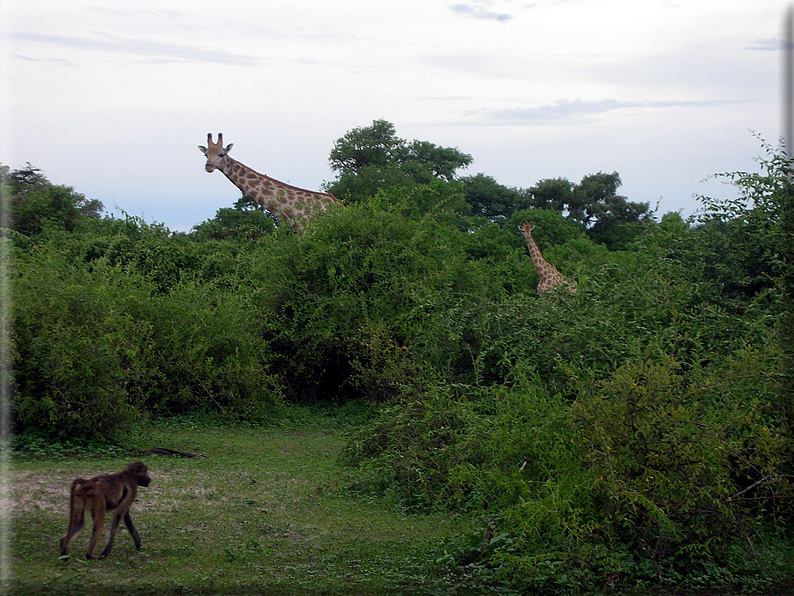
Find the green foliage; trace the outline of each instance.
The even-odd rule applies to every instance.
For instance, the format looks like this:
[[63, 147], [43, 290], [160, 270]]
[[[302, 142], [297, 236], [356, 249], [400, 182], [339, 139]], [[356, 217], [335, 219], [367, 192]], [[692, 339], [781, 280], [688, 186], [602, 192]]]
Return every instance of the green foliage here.
[[[788, 167], [775, 153], [762, 163], [762, 175], [731, 174], [744, 194], [739, 201], [704, 199], [704, 216], [687, 222], [673, 213], [654, 223], [646, 209], [617, 196], [618, 174], [586, 176], [578, 186], [561, 179], [538, 184], [535, 208], [525, 209], [531, 196], [506, 192], [487, 176], [458, 180], [437, 146], [403, 142], [385, 120], [339, 140], [339, 173], [372, 188], [342, 210], [316, 217], [304, 236], [285, 232], [242, 202], [182, 235], [136, 218], [75, 218], [79, 225], [49, 224], [13, 234], [14, 358], [16, 429], [33, 438], [114, 437], [139, 416], [188, 413], [260, 421], [278, 412], [284, 397], [302, 405], [360, 401], [378, 407], [378, 413], [350, 434], [347, 456], [355, 488], [386, 494], [399, 507], [482, 513], [483, 529], [447, 546], [441, 562], [473, 566], [518, 592], [574, 593], [593, 586], [721, 588], [740, 582], [759, 590], [772, 589], [776, 575], [790, 579], [791, 468], [790, 333], [790, 233]], [[579, 283], [576, 295], [536, 295], [536, 273], [515, 224], [530, 219], [545, 257]], [[396, 176], [385, 188], [368, 171]]]
[[472, 163], [472, 157], [454, 148], [441, 147], [427, 141], [416, 140], [409, 142], [396, 136], [394, 125], [386, 120], [374, 120], [371, 126], [353, 129], [335, 142], [329, 158], [332, 169], [338, 173], [338, 178], [327, 186], [327, 191], [351, 203], [375, 196], [378, 190], [396, 187], [410, 188], [437, 180], [452, 181], [458, 169], [466, 167]]
[[780, 255], [784, 264], [782, 273], [783, 311], [780, 321], [781, 333], [781, 342], [786, 356], [783, 383], [785, 401], [788, 405], [789, 432], [794, 431], [794, 190], [791, 183], [791, 163], [786, 166], [786, 184], [782, 186], [779, 196], [781, 217], [779, 226], [780, 234]]
[[184, 235], [173, 235], [162, 224], [148, 224], [140, 218], [125, 215], [124, 219], [106, 218], [94, 226], [94, 233], [63, 239], [66, 243], [53, 239], [52, 248], [67, 247], [71, 257], [83, 263], [103, 262], [114, 268], [132, 273], [139, 273], [151, 281], [159, 292], [166, 293], [193, 275], [201, 260], [196, 246], [188, 242]]
[[[548, 255], [568, 255], [579, 267], [579, 291], [575, 296], [541, 301], [526, 293], [506, 294], [492, 304], [453, 312], [467, 330], [453, 341], [465, 345], [472, 367], [447, 367], [439, 380], [407, 388], [372, 422], [351, 437], [348, 457], [359, 469], [359, 486], [390, 494], [403, 507], [488, 511], [491, 538], [474, 547], [461, 545], [456, 561], [489, 566], [519, 589], [549, 593], [586, 589], [598, 582], [625, 585], [728, 586], [740, 581], [765, 591], [778, 581], [774, 571], [786, 551], [791, 510], [789, 407], [779, 379], [785, 363], [776, 323], [782, 304], [776, 285], [781, 269], [766, 267], [766, 283], [755, 287], [746, 284], [728, 295], [713, 268], [721, 261], [755, 262], [754, 257], [773, 252], [779, 235], [774, 227], [754, 233], [762, 251], [742, 255], [743, 246], [725, 240], [732, 226], [752, 232], [747, 222], [772, 219], [743, 209], [726, 218], [727, 227], [690, 226], [675, 214], [668, 214], [628, 252], [605, 253], [572, 227], [567, 238], [546, 210], [515, 214], [515, 219], [547, 219], [537, 226], [565, 244], [546, 245]], [[440, 340], [434, 349], [449, 352], [442, 344], [450, 338], [428, 323]], [[477, 230], [473, 239], [490, 237]]]
[[[377, 420], [352, 436], [347, 454], [359, 467], [358, 484], [387, 494], [409, 508], [443, 507], [467, 511], [485, 510], [491, 526], [490, 539], [477, 545], [477, 559], [519, 589], [550, 593], [588, 589], [608, 577], [622, 585], [686, 585], [691, 576], [714, 588], [744, 567], [743, 581], [772, 586], [776, 578], [763, 570], [786, 552], [763, 544], [770, 535], [769, 516], [784, 522], [791, 510], [776, 505], [793, 495], [789, 481], [779, 472], [785, 468], [786, 438], [768, 424], [776, 418], [764, 402], [775, 397], [775, 385], [764, 381], [766, 362], [755, 354], [743, 354], [726, 370], [715, 371], [694, 384], [671, 362], [624, 365], [603, 381], [580, 379], [578, 395], [572, 400], [548, 395], [538, 377], [528, 378], [510, 388], [439, 387], [428, 394], [389, 406]], [[758, 399], [748, 399], [746, 391], [729, 379], [748, 372], [761, 381]], [[745, 566], [747, 543], [763, 562], [761, 568]], [[742, 474], [761, 481], [752, 491], [743, 493]], [[464, 548], [456, 555], [461, 563], [472, 561], [473, 551]], [[773, 505], [765, 514], [751, 504], [765, 501]]]
[[604, 223], [605, 218], [621, 218], [628, 222], [635, 221], [642, 215], [648, 212], [648, 203], [628, 203], [625, 198], [617, 194], [617, 190], [622, 184], [618, 173], [614, 171], [610, 174], [600, 172], [584, 176], [574, 190], [576, 204], [572, 206], [574, 213], [574, 219], [579, 219], [587, 225]]
[[468, 224], [461, 218], [469, 213], [469, 206], [466, 201], [460, 183], [435, 180], [425, 184], [408, 187], [404, 186], [391, 187], [384, 190], [378, 190], [374, 196], [366, 202], [373, 206], [397, 211], [404, 216], [415, 220], [427, 216], [437, 221], [442, 221], [465, 230]]
[[426, 364], [419, 359], [427, 353], [424, 348], [428, 318], [444, 321], [450, 308], [456, 307], [469, 286], [479, 286], [479, 272], [470, 267], [455, 242], [464, 234], [446, 225], [443, 213], [432, 209], [424, 217], [405, 218], [400, 208], [401, 200], [397, 195], [395, 209], [383, 210], [372, 204], [353, 205], [333, 217], [323, 218], [305, 238], [276, 238], [251, 263], [252, 281], [258, 289], [256, 301], [259, 316], [265, 321], [266, 339], [272, 350], [274, 364], [296, 401], [364, 395], [378, 399], [385, 399]]
[[336, 141], [330, 155], [329, 160], [334, 170], [342, 172], [357, 172], [367, 166], [385, 166], [402, 162], [406, 142], [396, 136], [396, 130], [393, 124], [384, 120], [374, 120], [371, 126], [355, 128]]
[[717, 199], [709, 197], [699, 197], [705, 208], [697, 219], [696, 241], [701, 252], [708, 252], [704, 276], [729, 297], [746, 298], [773, 287], [783, 273], [786, 236], [781, 225], [783, 218], [786, 193], [788, 169], [784, 158], [764, 143], [768, 158], [759, 160], [762, 172], [758, 173], [735, 172], [718, 175], [730, 180], [742, 193], [738, 199]]
[[140, 397], [134, 390], [135, 379], [145, 373], [147, 357], [153, 346], [145, 342], [149, 324], [132, 316], [135, 302], [145, 300], [149, 286], [145, 279], [136, 275], [115, 276], [107, 266], [94, 266], [92, 270], [66, 261], [63, 255], [45, 245], [27, 255], [16, 253], [13, 282], [16, 297], [13, 307], [14, 408], [17, 420], [17, 431], [35, 427], [62, 439], [76, 435], [93, 434], [109, 437], [139, 413]]
[[236, 202], [234, 208], [222, 208], [218, 210], [214, 218], [194, 226], [191, 235], [199, 242], [210, 240], [246, 240], [252, 242], [258, 242], [263, 235], [274, 232], [275, 226], [275, 219], [251, 199], [244, 196]]
[[524, 193], [529, 201], [532, 207], [539, 209], [544, 209], [556, 211], [561, 213], [567, 210], [576, 211], [580, 208], [576, 196], [576, 185], [564, 178], [556, 178], [552, 179], [544, 179], [539, 181]]
[[480, 173], [473, 176], [462, 177], [461, 181], [464, 187], [466, 201], [470, 204], [473, 213], [495, 221], [509, 217], [518, 208], [526, 205], [519, 190], [506, 187], [500, 184], [492, 177]]
[[93, 232], [67, 236], [52, 234], [26, 249], [13, 250], [13, 359], [14, 405], [17, 433], [38, 430], [61, 440], [79, 435], [112, 438], [134, 418], [149, 413], [219, 410], [231, 417], [255, 419], [271, 416], [277, 409], [280, 391], [264, 368], [260, 336], [246, 297], [235, 293], [218, 280], [219, 272], [211, 268], [213, 280], [206, 282], [202, 262], [218, 261], [200, 253], [198, 246], [182, 236], [171, 236], [162, 226], [149, 226], [135, 218], [103, 220]]
[[52, 228], [74, 231], [88, 220], [95, 220], [99, 218], [103, 207], [102, 203], [96, 200], [87, 200], [82, 194], [76, 193], [72, 187], [51, 184], [39, 170], [28, 164], [24, 169], [11, 171], [7, 166], [0, 165], [0, 181], [6, 188], [2, 195], [7, 197], [13, 230], [24, 236], [34, 236]]
[[612, 250], [624, 250], [646, 230], [652, 222], [652, 214], [647, 203], [633, 202], [616, 193], [621, 184], [619, 174], [615, 172], [608, 174], [600, 172], [584, 176], [579, 184], [574, 184], [564, 178], [544, 179], [523, 193], [529, 206], [538, 209], [547, 209], [564, 213], [567, 219], [586, 228], [588, 236], [597, 243], [603, 243]]
[[738, 199], [718, 199], [700, 196], [705, 208], [699, 219], [699, 240], [711, 248], [714, 259], [706, 272], [710, 281], [734, 302], [746, 302], [748, 297], [759, 294], [780, 292], [781, 302], [779, 314], [780, 344], [786, 356], [782, 383], [790, 429], [794, 428], [794, 329], [794, 228], [794, 203], [791, 179], [792, 173], [790, 156], [773, 148], [759, 137], [766, 156], [757, 159], [761, 170], [755, 173], [741, 172], [722, 173], [717, 176], [731, 181], [741, 191]]
[[[529, 208], [556, 211], [584, 229], [596, 243], [603, 243], [612, 250], [625, 250], [652, 225], [653, 219], [647, 203], [631, 202], [616, 192], [622, 182], [617, 172], [609, 174], [601, 172], [584, 176], [578, 185], [562, 178], [540, 180], [534, 187], [523, 190], [505, 187], [489, 176], [481, 174], [461, 178], [464, 199], [475, 216], [499, 222], [514, 218], [516, 211]], [[326, 190], [349, 203], [370, 199], [382, 192], [390, 193], [400, 189], [408, 193], [436, 181], [450, 182], [456, 179], [456, 171], [473, 163], [472, 156], [461, 152], [456, 148], [445, 148], [426, 141], [415, 140], [409, 143], [397, 136], [394, 125], [386, 120], [374, 120], [371, 126], [354, 128], [335, 142], [329, 158], [332, 169], [337, 172], [337, 179], [326, 185]]]
[[190, 283], [181, 285], [167, 296], [154, 296], [141, 316], [151, 323], [151, 340], [160, 354], [151, 364], [154, 377], [145, 388], [145, 408], [154, 413], [183, 413], [193, 411], [217, 411], [231, 419], [264, 420], [277, 413], [281, 390], [267, 370], [266, 355], [262, 353], [259, 325], [251, 313], [248, 298], [224, 289], [214, 289], [203, 284]]
[[[512, 231], [528, 220], [536, 226], [533, 236], [543, 251], [551, 245], [563, 244], [569, 241], [583, 237], [583, 232], [581, 227], [567, 219], [559, 212], [542, 209], [531, 209], [527, 210], [520, 210], [513, 213], [508, 221], [508, 228]], [[521, 244], [525, 246], [522, 234], [518, 233], [517, 237], [521, 238]]]

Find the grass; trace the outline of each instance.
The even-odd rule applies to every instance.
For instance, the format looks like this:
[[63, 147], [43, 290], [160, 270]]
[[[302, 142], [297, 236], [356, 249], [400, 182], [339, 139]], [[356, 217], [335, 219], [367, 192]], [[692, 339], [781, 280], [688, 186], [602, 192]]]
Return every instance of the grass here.
[[[443, 541], [472, 533], [476, 524], [470, 519], [445, 515], [402, 515], [381, 498], [348, 492], [347, 472], [337, 459], [344, 440], [339, 428], [331, 419], [286, 429], [216, 426], [183, 421], [157, 424], [128, 438], [128, 452], [66, 456], [59, 454], [25, 455], [13, 458], [12, 594], [386, 594], [457, 593], [468, 580], [467, 594], [480, 591], [470, 579], [446, 575], [434, 564]], [[67, 525], [68, 488], [73, 478], [117, 471], [134, 459], [143, 459], [150, 469], [153, 484], [141, 490], [131, 512], [143, 540], [143, 549], [138, 553], [122, 524], [109, 559], [90, 561], [84, 559], [90, 532], [90, 523], [71, 547], [68, 563], [58, 559], [57, 544]], [[139, 457], [131, 450], [164, 447], [207, 455], [201, 459], [155, 456]], [[107, 536], [107, 526], [99, 550]]]

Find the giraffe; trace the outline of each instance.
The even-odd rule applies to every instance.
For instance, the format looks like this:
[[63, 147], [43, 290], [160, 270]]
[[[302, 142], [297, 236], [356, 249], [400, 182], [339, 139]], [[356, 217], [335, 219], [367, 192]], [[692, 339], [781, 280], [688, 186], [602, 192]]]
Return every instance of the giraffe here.
[[303, 233], [307, 219], [314, 213], [325, 210], [331, 204], [343, 204], [331, 194], [312, 191], [289, 185], [259, 173], [228, 156], [233, 144], [223, 147], [222, 133], [219, 133], [217, 143], [212, 142], [212, 133], [208, 133], [208, 147], [198, 146], [207, 159], [205, 167], [207, 172], [219, 170], [248, 197], [254, 200], [263, 208], [300, 233]]
[[537, 289], [538, 294], [542, 296], [550, 289], [557, 286], [562, 286], [569, 292], [573, 294], [577, 291], [577, 282], [564, 276], [557, 270], [555, 266], [548, 262], [543, 256], [531, 233], [535, 226], [529, 222], [525, 222], [518, 227], [523, 235], [534, 266], [539, 278]]

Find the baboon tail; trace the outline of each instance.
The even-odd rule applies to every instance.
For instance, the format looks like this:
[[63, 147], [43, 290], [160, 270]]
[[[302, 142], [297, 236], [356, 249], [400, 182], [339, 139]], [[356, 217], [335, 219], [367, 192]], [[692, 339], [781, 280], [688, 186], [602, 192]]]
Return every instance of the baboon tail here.
[[81, 478], [77, 478], [72, 483], [70, 491], [70, 511], [69, 509], [70, 520], [73, 520], [79, 523], [82, 519], [84, 508], [83, 506], [79, 507], [79, 511], [76, 511], [75, 504], [77, 496], [82, 506], [84, 502], [83, 496], [86, 491], [87, 480]]

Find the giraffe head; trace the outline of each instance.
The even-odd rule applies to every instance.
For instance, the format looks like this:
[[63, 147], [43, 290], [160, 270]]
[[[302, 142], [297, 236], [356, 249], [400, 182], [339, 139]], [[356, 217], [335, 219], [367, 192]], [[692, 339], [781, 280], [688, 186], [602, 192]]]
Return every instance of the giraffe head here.
[[218, 133], [218, 142], [213, 144], [211, 132], [208, 135], [208, 147], [198, 146], [202, 153], [206, 156], [207, 160], [205, 166], [206, 172], [211, 172], [215, 169], [220, 167], [233, 146], [231, 143], [225, 148], [223, 146], [223, 142], [222, 133]]
[[535, 226], [530, 222], [525, 222], [518, 226], [518, 228], [525, 237], [527, 237], [534, 230]]

